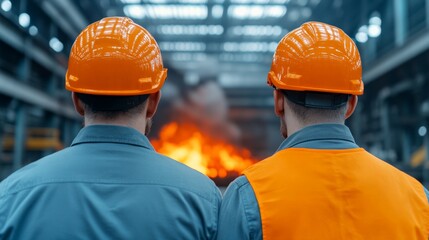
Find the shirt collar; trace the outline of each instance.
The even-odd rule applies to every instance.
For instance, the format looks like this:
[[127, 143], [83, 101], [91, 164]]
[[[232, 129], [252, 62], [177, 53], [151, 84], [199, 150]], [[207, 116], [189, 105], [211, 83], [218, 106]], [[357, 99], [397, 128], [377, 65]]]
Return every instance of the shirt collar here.
[[342, 124], [316, 124], [304, 128], [296, 132], [284, 140], [280, 146], [277, 151], [279, 151], [288, 148], [303, 148], [326, 149], [338, 149], [357, 148], [359, 147], [356, 143], [348, 127]]
[[80, 131], [73, 141], [71, 146], [84, 143], [115, 143], [133, 145], [143, 147], [151, 150], [155, 150], [147, 137], [136, 130], [128, 127], [115, 125], [90, 125], [80, 130]]

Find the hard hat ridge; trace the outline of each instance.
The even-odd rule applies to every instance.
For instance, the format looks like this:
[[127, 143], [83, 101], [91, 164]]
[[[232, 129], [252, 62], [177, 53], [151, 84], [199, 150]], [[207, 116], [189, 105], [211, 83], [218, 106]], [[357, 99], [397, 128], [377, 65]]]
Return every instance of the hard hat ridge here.
[[81, 32], [72, 47], [69, 59], [69, 66], [66, 75], [66, 89], [76, 92], [88, 94], [99, 95], [125, 96], [149, 94], [160, 90], [166, 78], [167, 69], [164, 68], [160, 50], [155, 40], [147, 30], [136, 24], [131, 19], [124, 17], [107, 17], [90, 25]]
[[324, 23], [316, 22], [307, 22], [300, 27], [289, 33], [281, 40], [274, 54], [271, 69], [268, 75], [268, 84], [280, 89], [298, 91], [308, 91], [334, 93], [358, 95], [363, 95], [363, 89], [361, 61], [358, 50], [352, 39], [344, 33], [341, 29]]

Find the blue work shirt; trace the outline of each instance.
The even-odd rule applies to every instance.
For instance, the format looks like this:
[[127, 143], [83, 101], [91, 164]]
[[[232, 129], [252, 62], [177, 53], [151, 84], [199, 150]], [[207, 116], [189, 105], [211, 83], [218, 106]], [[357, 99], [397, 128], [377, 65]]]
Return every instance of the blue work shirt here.
[[43, 158], [19, 170], [0, 183], [0, 239], [40, 239], [44, 240], [51, 239], [188, 239], [214, 239], [216, 235], [221, 196], [219, 190], [211, 180], [202, 174], [176, 161], [155, 152], [148, 139], [133, 128], [109, 125], [94, 125], [83, 128], [68, 148]]
[[[251, 185], [245, 176], [240, 176], [230, 184], [225, 193], [222, 203], [219, 220], [218, 237], [219, 240], [230, 239], [250, 240], [262, 239], [262, 228], [259, 208], [255, 194]], [[289, 148], [333, 149], [348, 149], [359, 148], [354, 139], [348, 127], [341, 124], [318, 124], [306, 127], [288, 137], [280, 146], [277, 151]], [[426, 194], [429, 200], [428, 191], [424, 188]]]

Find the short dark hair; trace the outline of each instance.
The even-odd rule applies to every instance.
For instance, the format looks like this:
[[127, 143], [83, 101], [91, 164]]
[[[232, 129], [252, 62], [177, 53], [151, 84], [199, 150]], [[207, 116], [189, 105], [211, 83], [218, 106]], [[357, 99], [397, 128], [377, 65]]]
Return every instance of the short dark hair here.
[[[295, 100], [297, 99], [291, 99], [290, 94], [286, 94], [282, 91], [286, 101], [290, 107], [291, 111], [296, 115], [298, 119], [307, 124], [310, 123], [316, 123], [321, 120], [337, 122], [344, 121], [344, 117], [347, 109], [347, 102], [348, 96], [344, 97], [346, 98], [340, 97], [342, 98], [341, 102], [334, 107], [322, 107], [306, 106]], [[334, 98], [337, 97], [334, 93], [333, 96]], [[326, 95], [324, 92], [324, 98]]]
[[120, 96], [93, 95], [91, 94], [76, 93], [77, 97], [82, 101], [84, 105], [85, 111], [91, 114], [100, 116], [104, 118], [114, 118], [119, 115], [137, 113], [141, 110], [149, 95]]

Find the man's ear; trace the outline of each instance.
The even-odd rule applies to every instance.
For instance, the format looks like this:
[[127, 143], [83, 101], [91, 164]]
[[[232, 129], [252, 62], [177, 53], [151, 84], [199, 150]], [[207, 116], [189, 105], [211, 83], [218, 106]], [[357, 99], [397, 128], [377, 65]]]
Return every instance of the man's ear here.
[[347, 109], [345, 115], [345, 119], [348, 119], [353, 113], [354, 112], [358, 102], [358, 97], [356, 95], [352, 95], [349, 99], [347, 103]]
[[160, 91], [157, 91], [157, 92], [150, 94], [147, 100], [148, 101], [147, 105], [147, 109], [146, 116], [148, 118], [152, 118], [154, 115], [156, 111], [160, 101], [161, 95]]
[[85, 113], [83, 104], [82, 103], [77, 96], [78, 95], [74, 92], [72, 92], [72, 99], [74, 106], [74, 107], [76, 111], [77, 112], [82, 116], [84, 116]]
[[279, 90], [275, 89], [273, 93], [274, 99], [274, 109], [276, 116], [281, 117], [285, 116], [284, 115], [284, 97], [283, 93]]

